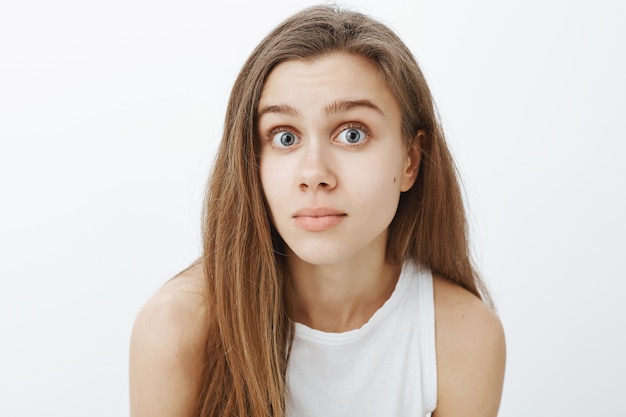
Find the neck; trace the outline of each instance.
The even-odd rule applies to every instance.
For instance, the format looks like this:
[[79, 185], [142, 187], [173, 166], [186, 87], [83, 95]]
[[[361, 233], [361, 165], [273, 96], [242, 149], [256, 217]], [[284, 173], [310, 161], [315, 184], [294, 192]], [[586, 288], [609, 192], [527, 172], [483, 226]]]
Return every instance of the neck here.
[[392, 294], [400, 273], [400, 266], [392, 265], [385, 261], [383, 252], [379, 258], [359, 259], [337, 265], [314, 265], [306, 263], [293, 254], [289, 257], [288, 266], [291, 279], [291, 296], [293, 320], [315, 329], [330, 332], [344, 332], [362, 327]]

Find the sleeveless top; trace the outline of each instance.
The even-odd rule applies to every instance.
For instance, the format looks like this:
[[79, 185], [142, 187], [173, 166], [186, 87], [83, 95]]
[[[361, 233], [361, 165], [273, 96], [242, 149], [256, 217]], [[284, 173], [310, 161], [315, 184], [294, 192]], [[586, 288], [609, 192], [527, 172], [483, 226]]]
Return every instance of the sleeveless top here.
[[287, 370], [287, 417], [409, 416], [429, 416], [436, 407], [437, 393], [437, 375], [435, 341], [433, 286], [431, 270], [407, 261], [404, 266], [392, 295], [361, 328], [341, 333], [332, 333], [316, 330], [299, 323], [295, 323], [295, 333]]

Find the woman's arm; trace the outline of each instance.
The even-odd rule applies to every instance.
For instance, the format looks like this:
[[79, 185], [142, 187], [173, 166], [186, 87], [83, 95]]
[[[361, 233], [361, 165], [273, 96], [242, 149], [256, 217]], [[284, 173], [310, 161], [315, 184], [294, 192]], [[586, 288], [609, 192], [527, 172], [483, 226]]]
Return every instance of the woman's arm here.
[[434, 285], [435, 293], [436, 333], [438, 374], [438, 404], [433, 417], [453, 417], [457, 416], [480, 417], [493, 417], [497, 415], [502, 392], [506, 355], [504, 334], [500, 320], [495, 313], [474, 295], [442, 278], [437, 278]]
[[203, 298], [195, 285], [189, 283], [189, 271], [164, 286], [143, 308], [138, 315], [132, 332], [130, 352], [130, 399], [131, 417], [193, 417], [200, 390], [205, 340], [206, 316]]

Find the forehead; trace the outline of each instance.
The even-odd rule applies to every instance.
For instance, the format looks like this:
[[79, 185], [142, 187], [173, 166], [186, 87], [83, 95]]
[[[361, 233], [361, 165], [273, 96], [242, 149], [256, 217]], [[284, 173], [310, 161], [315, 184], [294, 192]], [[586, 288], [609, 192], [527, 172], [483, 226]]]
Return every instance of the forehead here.
[[375, 65], [367, 59], [358, 55], [336, 52], [311, 59], [304, 59], [290, 60], [277, 65], [270, 73], [263, 87], [259, 104], [259, 109], [269, 105], [289, 104], [290, 106], [323, 105], [337, 99], [364, 99], [379, 102], [383, 105], [393, 105], [397, 106], [395, 96], [389, 88]]

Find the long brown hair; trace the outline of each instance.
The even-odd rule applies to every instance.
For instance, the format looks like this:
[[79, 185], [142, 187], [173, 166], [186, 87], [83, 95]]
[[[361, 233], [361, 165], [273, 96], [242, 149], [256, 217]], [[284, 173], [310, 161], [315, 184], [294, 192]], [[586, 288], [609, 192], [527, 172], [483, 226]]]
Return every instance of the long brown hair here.
[[272, 69], [282, 62], [297, 59], [312, 59], [334, 51], [362, 55], [374, 64], [399, 102], [402, 112], [402, 134], [408, 146], [421, 128], [427, 136], [421, 143], [422, 157], [419, 175], [413, 187], [401, 196], [397, 212], [389, 228], [386, 258], [397, 264], [411, 258], [487, 301], [488, 296], [470, 261], [463, 202], [454, 165], [446, 145], [428, 86], [411, 52], [390, 29], [366, 16], [332, 7], [318, 6], [297, 13], [275, 28], [254, 50], [235, 81], [227, 108], [223, 135], [207, 190], [204, 216], [202, 264], [206, 281], [206, 301], [209, 315], [202, 391], [198, 403], [198, 416], [283, 416], [285, 412], [285, 378], [292, 327], [287, 313], [284, 290], [286, 278], [282, 242], [271, 222], [259, 178], [259, 143], [255, 138], [256, 112], [264, 83]]

